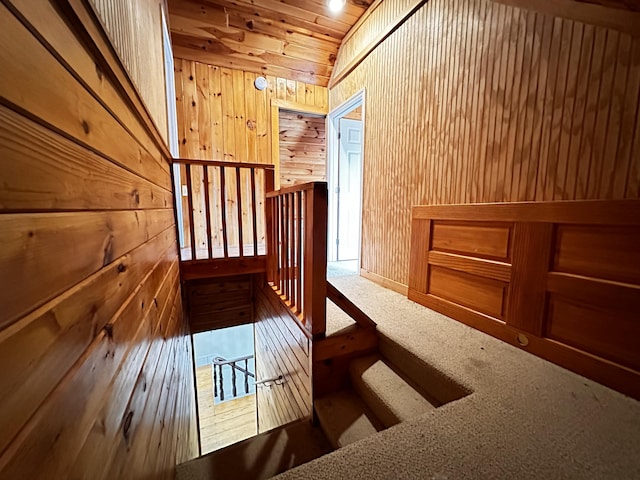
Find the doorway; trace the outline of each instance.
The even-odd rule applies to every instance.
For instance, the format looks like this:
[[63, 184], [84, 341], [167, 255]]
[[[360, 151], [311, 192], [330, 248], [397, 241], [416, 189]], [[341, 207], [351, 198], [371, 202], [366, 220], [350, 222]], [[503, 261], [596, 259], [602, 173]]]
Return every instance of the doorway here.
[[356, 275], [360, 272], [361, 239], [364, 126], [364, 102], [365, 92], [362, 90], [328, 114], [328, 175], [329, 203], [328, 276]]

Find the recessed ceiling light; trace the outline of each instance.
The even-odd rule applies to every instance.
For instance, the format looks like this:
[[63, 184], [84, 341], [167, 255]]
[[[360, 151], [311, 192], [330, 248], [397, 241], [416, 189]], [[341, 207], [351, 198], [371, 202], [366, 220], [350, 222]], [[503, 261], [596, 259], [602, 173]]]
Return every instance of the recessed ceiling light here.
[[328, 5], [329, 9], [333, 12], [340, 12], [343, 8], [346, 2], [346, 0], [328, 0]]

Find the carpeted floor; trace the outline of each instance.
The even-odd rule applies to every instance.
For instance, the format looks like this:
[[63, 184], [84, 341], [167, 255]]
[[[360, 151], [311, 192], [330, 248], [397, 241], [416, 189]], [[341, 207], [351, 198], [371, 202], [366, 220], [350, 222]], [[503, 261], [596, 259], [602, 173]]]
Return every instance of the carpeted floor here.
[[405, 297], [359, 277], [331, 278], [336, 286], [378, 323], [383, 345], [399, 344], [421, 360], [459, 382], [474, 393], [444, 405], [427, 414], [389, 429], [283, 474], [281, 479], [521, 479], [640, 479], [640, 402], [632, 399], [504, 343], [412, 302]]

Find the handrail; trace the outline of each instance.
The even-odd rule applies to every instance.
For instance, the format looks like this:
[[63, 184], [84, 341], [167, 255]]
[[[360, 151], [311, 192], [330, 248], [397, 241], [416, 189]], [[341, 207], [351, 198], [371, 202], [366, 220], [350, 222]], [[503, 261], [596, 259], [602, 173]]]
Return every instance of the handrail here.
[[323, 338], [326, 330], [326, 313], [327, 203], [328, 195], [326, 182], [313, 182], [285, 188], [267, 194], [267, 280], [276, 292], [297, 317], [305, 332], [313, 338]]
[[210, 160], [174, 158], [172, 163], [179, 167], [179, 176], [176, 172], [176, 207], [181, 218], [182, 212], [181, 203], [182, 193], [186, 198], [187, 210], [182, 221], [186, 238], [181, 248], [181, 260], [188, 262], [235, 257], [258, 257], [266, 254], [265, 215], [265, 196], [274, 186], [274, 166], [269, 164], [228, 162]]
[[273, 170], [275, 169], [274, 165], [270, 164], [239, 162], [232, 162], [217, 160], [188, 159], [183, 158], [173, 158], [171, 162], [181, 164], [202, 165], [218, 167], [241, 168], [253, 168], [258, 169]]
[[327, 282], [327, 298], [340, 308], [355, 321], [357, 325], [363, 328], [374, 328], [378, 325], [357, 306], [352, 302], [333, 285], [329, 282]]
[[[223, 371], [222, 367], [228, 364], [231, 368], [232, 378], [232, 398], [238, 397], [236, 382], [236, 369], [246, 376], [244, 379], [245, 394], [249, 394], [249, 377], [255, 378], [255, 374], [249, 371], [248, 366], [248, 361], [254, 357], [254, 354], [248, 355], [229, 360], [222, 357], [215, 357], [211, 362], [213, 372], [214, 398], [219, 396], [221, 402], [225, 400]], [[235, 364], [241, 362], [244, 361], [244, 368]]]

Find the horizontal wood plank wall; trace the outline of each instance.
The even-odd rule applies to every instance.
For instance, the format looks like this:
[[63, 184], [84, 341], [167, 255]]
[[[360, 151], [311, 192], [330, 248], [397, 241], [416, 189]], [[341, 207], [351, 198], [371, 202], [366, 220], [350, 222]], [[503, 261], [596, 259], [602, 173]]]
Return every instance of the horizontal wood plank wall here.
[[[271, 99], [287, 100], [307, 105], [326, 108], [328, 101], [327, 88], [279, 77], [267, 76], [268, 86], [262, 92], [253, 87], [258, 74], [214, 66], [175, 57], [175, 72], [178, 130], [181, 158], [271, 164]], [[204, 191], [195, 189], [193, 202], [197, 218], [204, 218], [201, 211], [204, 207]], [[243, 202], [243, 232], [252, 232], [248, 204]], [[204, 221], [194, 226], [197, 239], [206, 239]], [[183, 200], [183, 218], [188, 218], [188, 204]], [[202, 178], [197, 175], [191, 180], [196, 187], [201, 184]], [[186, 174], [182, 166], [181, 183], [186, 186]], [[189, 245], [189, 229], [185, 228], [185, 245]], [[257, 195], [258, 208], [263, 209], [262, 198]], [[199, 242], [196, 248], [206, 248], [206, 243]], [[248, 176], [241, 178], [247, 186], [249, 180]]]
[[202, 332], [231, 326], [244, 324], [253, 322], [253, 275], [238, 275], [220, 278], [196, 280], [187, 282], [186, 288], [188, 301], [189, 320], [192, 333]]
[[117, 80], [99, 67], [111, 53], [78, 40], [85, 27], [69, 20], [50, 3], [17, 0], [0, 4], [0, 158], [0, 348], [0, 440], [0, 478], [120, 478], [124, 476], [172, 478], [174, 466], [198, 454], [190, 338], [182, 311], [169, 164], [149, 132], [118, 87]]
[[[607, 29], [593, 16], [590, 24], [486, 0], [431, 0], [372, 52], [350, 75], [330, 90], [330, 105], [333, 109], [362, 88], [366, 88], [366, 114], [362, 239], [362, 269], [404, 285], [408, 284], [411, 206], [418, 205], [505, 201], [638, 198], [640, 194], [640, 125], [638, 121], [640, 81], [640, 37], [631, 35], [625, 26], [639, 14], [615, 9], [607, 10]], [[394, 9], [395, 0], [385, 0], [378, 9]], [[611, 27], [616, 19], [621, 26], [619, 31]], [[546, 2], [553, 5], [567, 2]]]
[[255, 319], [255, 345], [257, 382], [283, 375], [283, 382], [270, 382], [270, 385], [257, 385], [256, 391], [258, 408], [258, 433], [264, 432], [293, 421], [311, 416], [312, 406], [311, 394], [310, 341], [299, 326], [289, 309], [285, 307], [278, 297], [269, 286], [256, 286]]
[[165, 73], [161, 8], [166, 4], [164, 0], [138, 0], [134, 2], [124, 2], [117, 0], [88, 0], [101, 22], [110, 40], [155, 122], [162, 137], [166, 142], [168, 137], [167, 108], [167, 95], [164, 81]]
[[280, 109], [279, 116], [280, 177], [280, 185], [284, 187], [315, 181], [326, 181], [326, 126], [325, 117], [308, 115], [298, 112], [289, 111]]

